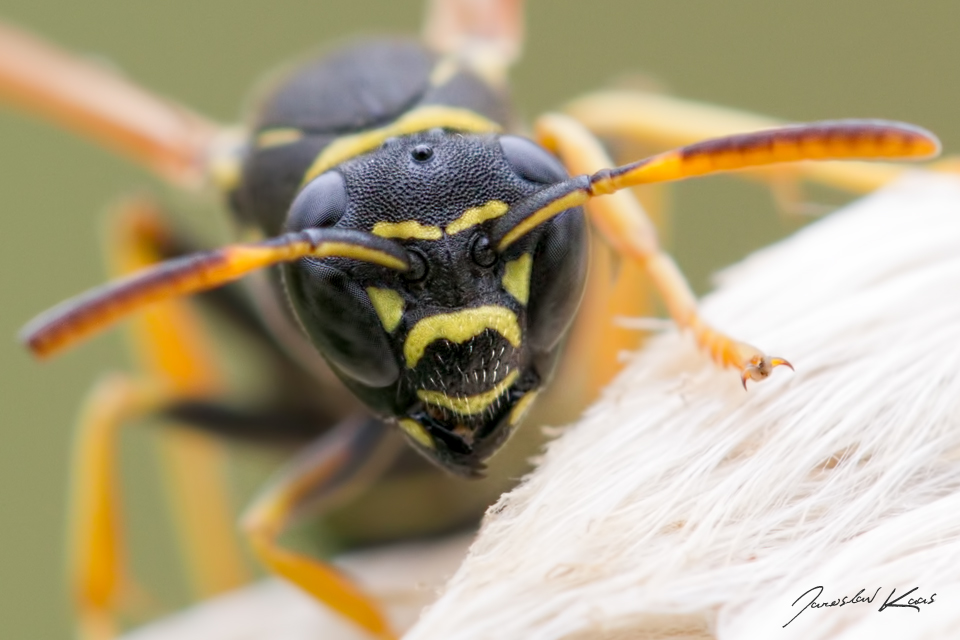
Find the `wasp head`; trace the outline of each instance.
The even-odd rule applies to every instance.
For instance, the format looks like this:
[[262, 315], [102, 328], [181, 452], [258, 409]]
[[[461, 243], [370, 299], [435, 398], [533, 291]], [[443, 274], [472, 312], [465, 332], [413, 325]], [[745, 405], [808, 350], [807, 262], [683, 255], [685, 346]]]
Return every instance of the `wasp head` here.
[[563, 213], [500, 252], [491, 239], [492, 225], [516, 203], [568, 177], [558, 160], [527, 139], [511, 136], [457, 134], [440, 129], [387, 140], [380, 148], [343, 163], [309, 182], [293, 203], [287, 224], [289, 230], [324, 227], [364, 230], [403, 245], [412, 266], [402, 273], [344, 258], [304, 259], [284, 267], [288, 294], [304, 330], [340, 377], [373, 411], [396, 422], [417, 449], [447, 470], [466, 476], [481, 475], [486, 459], [505, 442], [550, 375], [581, 296], [586, 268], [585, 222], [579, 207]]

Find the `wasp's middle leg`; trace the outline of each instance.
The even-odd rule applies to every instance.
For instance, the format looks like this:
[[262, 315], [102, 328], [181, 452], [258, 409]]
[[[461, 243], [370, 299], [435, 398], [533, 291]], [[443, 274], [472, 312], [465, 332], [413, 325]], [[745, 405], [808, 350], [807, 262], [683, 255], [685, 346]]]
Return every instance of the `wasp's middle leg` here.
[[[113, 634], [113, 618], [120, 605], [124, 577], [118, 484], [115, 478], [116, 443], [120, 427], [152, 414], [175, 400], [217, 397], [222, 391], [221, 376], [201, 327], [185, 302], [168, 302], [153, 306], [131, 322], [130, 331], [140, 374], [129, 376], [117, 375], [106, 378], [90, 394], [79, 424], [75, 449], [72, 540], [72, 585], [79, 612], [82, 636], [105, 639]], [[161, 448], [173, 497], [172, 501], [196, 589], [206, 596], [244, 583], [249, 578], [235, 538], [232, 514], [223, 479], [225, 456], [220, 444], [206, 435], [173, 429], [163, 433]], [[162, 259], [167, 230], [156, 207], [144, 200], [133, 200], [122, 205], [111, 227], [110, 253], [111, 271], [125, 274]]]
[[293, 583], [317, 599], [379, 638], [394, 638], [389, 626], [377, 603], [346, 577], [330, 565], [282, 547], [277, 540], [297, 517], [307, 512], [313, 513], [345, 499], [380, 475], [395, 458], [404, 443], [390, 427], [378, 419], [365, 416], [358, 416], [347, 420], [305, 449], [283, 469], [277, 478], [248, 511], [243, 520], [243, 527], [259, 560], [272, 571]]

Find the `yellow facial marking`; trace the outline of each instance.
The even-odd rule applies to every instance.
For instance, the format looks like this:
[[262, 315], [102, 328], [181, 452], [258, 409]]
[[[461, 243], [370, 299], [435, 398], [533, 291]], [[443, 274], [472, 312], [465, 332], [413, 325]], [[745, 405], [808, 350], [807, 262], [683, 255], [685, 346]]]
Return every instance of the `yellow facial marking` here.
[[417, 395], [423, 402], [444, 408], [464, 416], [473, 415], [481, 413], [485, 410], [511, 386], [518, 376], [518, 371], [515, 370], [489, 391], [474, 396], [464, 397], [451, 397], [441, 392], [424, 390], [418, 390]]
[[402, 317], [404, 308], [404, 302], [401, 296], [395, 290], [369, 287], [366, 290], [373, 306], [385, 329], [389, 333], [393, 332], [398, 325]]
[[372, 233], [380, 237], [387, 238], [434, 240], [438, 240], [443, 236], [440, 227], [423, 225], [414, 220], [410, 220], [403, 222], [396, 223], [390, 222], [377, 222], [372, 229]]
[[255, 139], [254, 144], [257, 149], [263, 149], [281, 146], [294, 143], [300, 140], [304, 137], [304, 133], [300, 130], [295, 128], [276, 128], [263, 131], [258, 134]]
[[502, 252], [517, 240], [535, 227], [565, 210], [585, 203], [591, 196], [583, 191], [573, 191], [542, 208], [516, 226], [502, 238], [497, 250]]
[[416, 442], [427, 448], [434, 449], [435, 445], [434, 441], [424, 427], [414, 420], [410, 419], [400, 419], [399, 424], [400, 428], [412, 438]]
[[505, 267], [505, 271], [502, 280], [502, 285], [507, 292], [523, 305], [527, 304], [529, 297], [531, 269], [532, 265], [532, 254], [524, 254], [516, 259], [507, 263]]
[[[438, 226], [424, 225], [414, 219], [402, 222], [390, 222], [382, 221], [375, 224], [372, 231], [373, 234], [384, 238], [431, 240], [438, 240], [443, 236], [443, 232]], [[482, 206], [469, 209], [445, 228], [446, 234], [453, 235], [488, 220], [502, 216], [508, 211], [508, 205], [501, 201], [493, 200]]]
[[414, 368], [429, 345], [437, 340], [444, 339], [460, 344], [480, 334], [486, 329], [491, 329], [499, 333], [515, 347], [519, 347], [521, 340], [521, 332], [516, 314], [507, 308], [498, 306], [483, 306], [445, 314], [438, 314], [421, 319], [409, 332], [404, 345], [404, 355], [408, 368]]
[[493, 200], [480, 207], [471, 208], [465, 211], [459, 218], [448, 224], [445, 230], [448, 235], [453, 235], [477, 225], [488, 220], [497, 218], [505, 214], [508, 209], [508, 205], [501, 201]]
[[304, 176], [302, 183], [306, 183], [338, 164], [376, 148], [389, 138], [416, 133], [435, 128], [442, 128], [467, 133], [495, 133], [503, 130], [500, 125], [468, 109], [448, 107], [440, 105], [428, 105], [411, 110], [395, 121], [383, 127], [338, 138], [324, 148], [315, 160]]
[[539, 390], [533, 390], [524, 395], [515, 405], [511, 411], [509, 417], [509, 424], [513, 426], [517, 425], [525, 416], [531, 407], [534, 401], [539, 394]]

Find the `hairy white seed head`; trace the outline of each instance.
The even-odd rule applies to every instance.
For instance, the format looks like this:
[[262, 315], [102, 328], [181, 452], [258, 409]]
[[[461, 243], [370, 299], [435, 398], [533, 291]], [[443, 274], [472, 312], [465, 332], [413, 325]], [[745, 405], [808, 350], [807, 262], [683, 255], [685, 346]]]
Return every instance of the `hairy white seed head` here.
[[[721, 274], [719, 290], [703, 302], [704, 316], [718, 328], [794, 363], [795, 374], [782, 368], [744, 393], [737, 372], [717, 370], [686, 336], [668, 330], [639, 353], [581, 421], [567, 428], [550, 444], [537, 470], [491, 509], [462, 566], [407, 636], [409, 640], [692, 638], [757, 639], [954, 638], [960, 620], [960, 179], [918, 174], [846, 208]], [[297, 595], [260, 586], [155, 627], [139, 640], [347, 638], [359, 632], [327, 615], [292, 625]], [[438, 545], [415, 553], [407, 546], [350, 565], [374, 593], [393, 593], [394, 601], [430, 558], [459, 557], [455, 547]], [[874, 602], [805, 610], [784, 628], [812, 596], [791, 604], [816, 585], [824, 587], [819, 602], [877, 593]], [[877, 610], [895, 587], [896, 597], [916, 586], [915, 596], [935, 601], [913, 609]]]

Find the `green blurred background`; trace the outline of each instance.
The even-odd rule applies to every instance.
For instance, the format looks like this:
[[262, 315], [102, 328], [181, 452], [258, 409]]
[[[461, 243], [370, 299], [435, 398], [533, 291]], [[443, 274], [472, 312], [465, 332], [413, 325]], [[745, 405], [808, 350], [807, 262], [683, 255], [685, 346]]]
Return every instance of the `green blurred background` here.
[[[790, 3], [751, 0], [651, 2], [608, 0], [577, 2], [530, 1], [526, 53], [513, 75], [516, 101], [527, 118], [618, 76], [637, 71], [654, 77], [675, 94], [799, 121], [843, 117], [884, 117], [912, 121], [939, 133], [948, 152], [960, 150], [960, 86], [956, 83], [960, 3], [814, 0]], [[33, 362], [13, 340], [18, 327], [35, 313], [104, 279], [99, 247], [104, 207], [126, 192], [149, 189], [200, 219], [216, 220], [217, 209], [172, 193], [145, 173], [88, 144], [21, 115], [0, 111], [0, 626], [6, 638], [66, 638], [70, 632], [63, 578], [66, 474], [73, 417], [85, 391], [99, 373], [126, 366], [118, 333], [103, 336], [55, 361], [41, 365]], [[271, 68], [318, 45], [359, 32], [417, 31], [422, 13], [422, 0], [315, 0], [311, 2], [165, 1], [93, 0], [78, 4], [32, 0], [1, 0], [0, 15], [70, 49], [109, 60], [144, 85], [224, 121], [236, 119], [251, 85]], [[673, 244], [677, 258], [700, 292], [708, 290], [710, 272], [798, 226], [779, 217], [768, 193], [758, 186], [716, 177], [680, 187], [675, 196]], [[167, 605], [179, 605], [186, 598], [174, 568], [172, 534], [164, 514], [148, 429], [124, 437], [124, 470], [138, 572]]]

